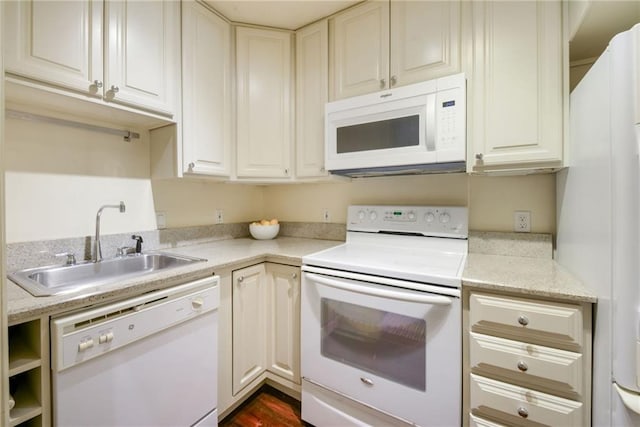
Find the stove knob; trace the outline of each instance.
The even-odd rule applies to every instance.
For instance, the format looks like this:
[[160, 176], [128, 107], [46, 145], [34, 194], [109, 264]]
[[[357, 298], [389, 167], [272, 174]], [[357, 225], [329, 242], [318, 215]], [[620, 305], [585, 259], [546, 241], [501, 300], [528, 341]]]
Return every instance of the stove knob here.
[[408, 216], [408, 219], [412, 221], [416, 219], [416, 215], [415, 212], [411, 211], [410, 211], [407, 216]]
[[365, 210], [360, 210], [358, 213], [358, 218], [360, 221], [364, 220], [366, 215], [364, 211]]
[[432, 223], [435, 219], [435, 217], [433, 213], [431, 212], [427, 212], [429, 213], [426, 213], [424, 218], [427, 223]]
[[445, 224], [449, 222], [450, 220], [450, 215], [447, 213], [442, 213], [439, 218], [440, 222]]
[[371, 221], [375, 221], [377, 218], [377, 212], [375, 211], [371, 211], [369, 215], [369, 217]]

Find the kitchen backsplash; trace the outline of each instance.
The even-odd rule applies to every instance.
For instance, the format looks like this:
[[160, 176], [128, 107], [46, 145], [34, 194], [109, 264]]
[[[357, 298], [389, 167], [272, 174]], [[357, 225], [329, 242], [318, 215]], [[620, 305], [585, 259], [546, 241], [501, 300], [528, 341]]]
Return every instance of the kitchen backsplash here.
[[[249, 237], [248, 223], [233, 223], [199, 226], [174, 228], [168, 229], [105, 235], [101, 236], [102, 251], [106, 259], [115, 256], [117, 249], [124, 246], [135, 246], [135, 242], [131, 238], [132, 234], [141, 235], [144, 241], [142, 251], [163, 250], [178, 247], [205, 243], [218, 240]], [[12, 271], [28, 268], [65, 263], [65, 257], [56, 257], [55, 254], [71, 253], [75, 254], [78, 261], [91, 259], [93, 240], [93, 235], [83, 237], [12, 243], [7, 244], [7, 271]], [[278, 236], [311, 238], [341, 241], [345, 241], [346, 229], [345, 224], [325, 223], [313, 223], [283, 222]]]

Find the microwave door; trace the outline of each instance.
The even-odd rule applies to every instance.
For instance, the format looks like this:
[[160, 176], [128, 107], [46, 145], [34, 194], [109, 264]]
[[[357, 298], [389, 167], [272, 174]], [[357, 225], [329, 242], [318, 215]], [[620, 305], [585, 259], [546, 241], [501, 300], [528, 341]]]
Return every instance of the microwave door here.
[[383, 106], [377, 111], [373, 108], [356, 109], [330, 115], [328, 128], [327, 165], [329, 169], [342, 169], [380, 167], [435, 162], [435, 104], [436, 96], [434, 94], [419, 97], [420, 101], [411, 105]]

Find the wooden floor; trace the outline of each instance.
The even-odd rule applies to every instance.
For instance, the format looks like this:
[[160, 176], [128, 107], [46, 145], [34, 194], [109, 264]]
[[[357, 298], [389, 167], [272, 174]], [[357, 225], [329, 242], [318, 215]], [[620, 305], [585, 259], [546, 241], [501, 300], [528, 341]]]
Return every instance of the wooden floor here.
[[301, 419], [300, 406], [300, 402], [273, 388], [265, 385], [241, 406], [219, 423], [219, 427], [298, 427], [306, 425]]

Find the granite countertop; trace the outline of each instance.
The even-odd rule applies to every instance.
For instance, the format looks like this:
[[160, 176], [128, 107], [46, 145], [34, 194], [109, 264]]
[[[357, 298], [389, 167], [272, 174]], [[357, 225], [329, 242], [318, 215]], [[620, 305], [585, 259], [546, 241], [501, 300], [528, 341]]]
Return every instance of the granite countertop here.
[[207, 261], [139, 277], [104, 286], [88, 295], [89, 290], [85, 290], [77, 295], [72, 294], [46, 297], [35, 297], [7, 279], [7, 313], [9, 323], [19, 323], [43, 315], [51, 315], [73, 310], [99, 303], [118, 300], [155, 290], [165, 288], [209, 275], [221, 269], [247, 263], [268, 261], [296, 264], [300, 264], [303, 256], [343, 243], [338, 241], [285, 237], [281, 237], [273, 240], [255, 240], [248, 238], [221, 240], [203, 244], [168, 249], [160, 251], [181, 255], [203, 258]]
[[572, 302], [580, 302], [593, 303], [597, 302], [597, 295], [592, 291], [585, 287], [583, 283], [552, 259], [542, 258], [469, 253], [463, 273], [462, 286], [473, 289], [520, 293], [524, 296], [536, 296], [552, 298]]
[[[17, 323], [44, 315], [53, 315], [100, 303], [119, 300], [204, 277], [220, 270], [254, 262], [258, 263], [266, 260], [299, 265], [303, 256], [340, 244], [340, 241], [287, 237], [261, 241], [245, 238], [222, 240], [201, 244], [172, 248], [160, 251], [207, 259], [207, 261], [135, 278], [104, 286], [90, 294], [86, 290], [79, 295], [65, 295], [46, 297], [34, 297], [13, 282], [7, 280], [8, 314], [9, 323]], [[588, 289], [577, 279], [550, 258], [542, 258], [496, 254], [468, 253], [461, 284], [464, 288], [516, 293], [531, 296], [547, 297], [572, 302], [596, 303], [597, 299], [595, 294]]]

